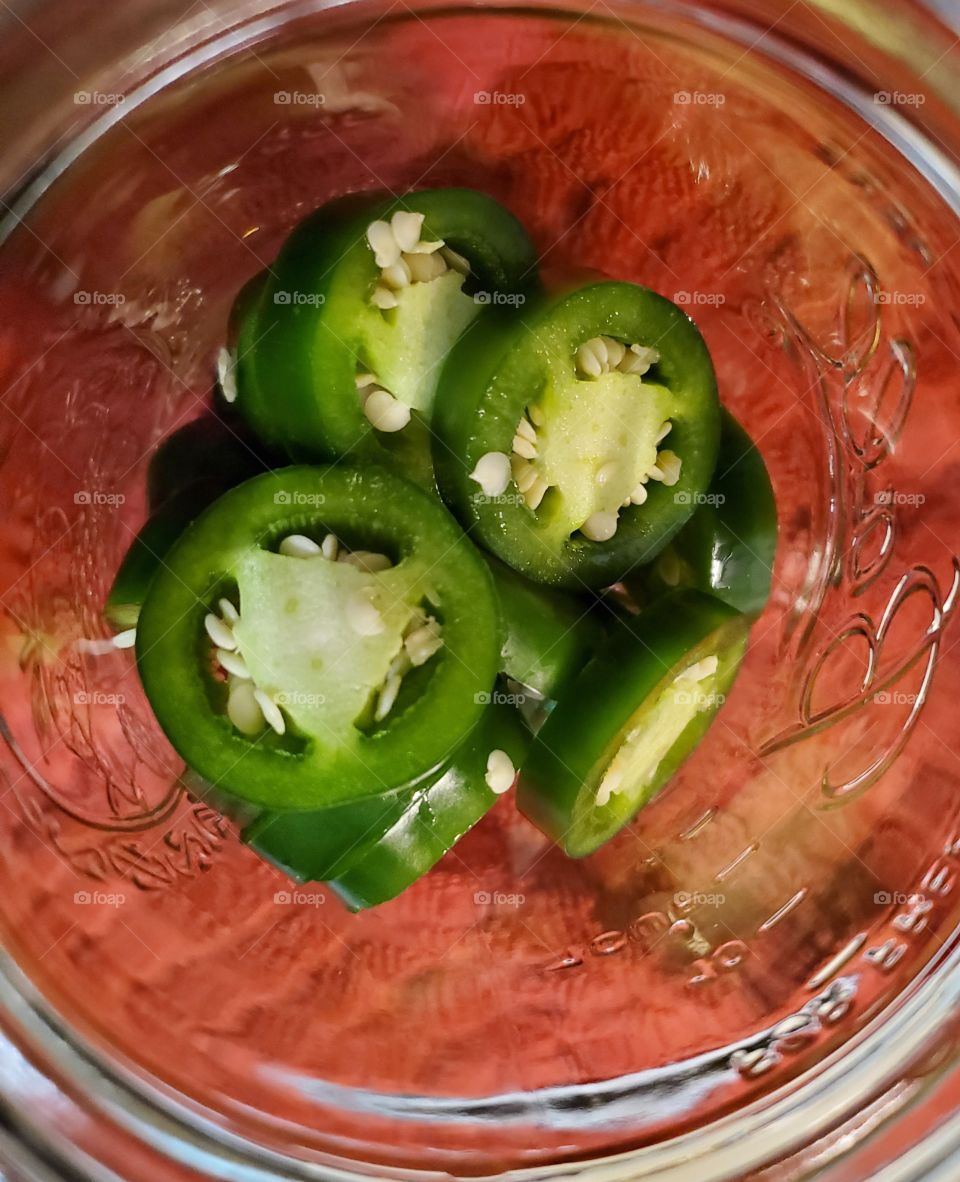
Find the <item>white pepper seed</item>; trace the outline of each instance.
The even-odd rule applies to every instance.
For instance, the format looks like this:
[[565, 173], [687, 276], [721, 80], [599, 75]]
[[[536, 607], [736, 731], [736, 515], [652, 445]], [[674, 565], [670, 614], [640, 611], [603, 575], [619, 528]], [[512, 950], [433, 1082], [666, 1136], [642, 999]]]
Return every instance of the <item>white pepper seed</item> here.
[[240, 619], [240, 613], [231, 601], [224, 597], [219, 600], [218, 605], [221, 617], [232, 628]]
[[390, 711], [394, 704], [399, 693], [402, 681], [401, 677], [396, 675], [388, 675], [379, 693], [374, 715], [376, 721], [382, 721]]
[[418, 667], [422, 665], [442, 647], [443, 642], [438, 632], [435, 622], [431, 621], [406, 637], [404, 641], [404, 648], [413, 666]]
[[292, 534], [282, 539], [278, 548], [280, 555], [297, 558], [311, 558], [322, 554], [321, 547], [309, 537], [301, 534]]
[[537, 440], [537, 436], [535, 428], [528, 418], [524, 414], [521, 418], [518, 424], [516, 434], [528, 440], [532, 443], [536, 444]]
[[448, 270], [447, 266], [443, 258], [438, 254], [423, 254], [411, 253], [404, 256], [403, 260], [411, 276], [412, 282], [429, 282], [437, 278]]
[[411, 415], [410, 408], [387, 391], [377, 388], [372, 391], [366, 399], [363, 406], [364, 415], [375, 429], [387, 433], [391, 433], [401, 430], [409, 423]]
[[401, 251], [405, 252], [414, 250], [420, 239], [424, 218], [424, 214], [403, 210], [397, 210], [392, 216], [390, 224], [393, 236]]
[[627, 352], [626, 347], [619, 341], [613, 338], [606, 336], [602, 338], [607, 352], [607, 367], [611, 369], [617, 368]]
[[514, 437], [512, 444], [512, 449], [513, 453], [527, 459], [531, 460], [536, 458], [538, 454], [535, 444], [518, 433]]
[[597, 542], [604, 542], [609, 540], [615, 535], [618, 525], [618, 517], [616, 512], [599, 511], [591, 515], [580, 528], [582, 533], [590, 540]]
[[448, 266], [454, 270], [465, 276], [469, 275], [471, 270], [469, 261], [462, 255], [446, 246], [443, 246], [440, 252]]
[[283, 735], [286, 729], [284, 717], [279, 708], [271, 697], [263, 690], [256, 688], [254, 692], [254, 697], [260, 709], [267, 724], [279, 735]]
[[372, 304], [382, 310], [389, 310], [397, 307], [398, 303], [396, 295], [387, 287], [379, 283], [372, 294], [371, 301]]
[[389, 557], [383, 554], [364, 550], [358, 550], [350, 552], [343, 551], [339, 555], [339, 561], [353, 566], [369, 573], [377, 573], [391, 568], [393, 564]]
[[528, 507], [535, 511], [540, 505], [544, 497], [550, 486], [544, 478], [536, 473], [534, 480], [528, 488], [523, 491], [524, 498]]
[[215, 646], [230, 651], [236, 650], [237, 642], [232, 630], [221, 618], [213, 613], [209, 613], [205, 616], [204, 625], [208, 636]]
[[346, 604], [345, 613], [348, 625], [359, 635], [367, 637], [377, 635], [383, 632], [385, 625], [382, 615], [376, 606], [371, 600], [371, 591], [368, 587], [352, 593]]
[[376, 263], [378, 267], [383, 268], [391, 266], [399, 259], [401, 252], [400, 246], [389, 223], [381, 220], [373, 221], [368, 227], [366, 234], [367, 241], [374, 253]]
[[252, 682], [245, 680], [233, 682], [230, 687], [227, 704], [227, 716], [234, 727], [244, 735], [253, 735], [259, 733], [264, 725], [264, 716], [256, 697], [256, 692]]
[[511, 474], [511, 466], [509, 457], [502, 452], [488, 452], [479, 459], [469, 478], [479, 484], [483, 493], [487, 496], [492, 497], [501, 495], [505, 490], [509, 482]]
[[228, 674], [241, 680], [249, 680], [251, 675], [244, 659], [239, 652], [217, 648], [216, 657], [219, 664]]
[[498, 795], [505, 793], [510, 789], [516, 776], [516, 770], [508, 754], [500, 749], [494, 749], [489, 754], [486, 765], [485, 781], [491, 791]]
[[389, 288], [395, 291], [400, 290], [410, 285], [412, 277], [411, 269], [402, 256], [397, 262], [381, 271], [381, 281]]

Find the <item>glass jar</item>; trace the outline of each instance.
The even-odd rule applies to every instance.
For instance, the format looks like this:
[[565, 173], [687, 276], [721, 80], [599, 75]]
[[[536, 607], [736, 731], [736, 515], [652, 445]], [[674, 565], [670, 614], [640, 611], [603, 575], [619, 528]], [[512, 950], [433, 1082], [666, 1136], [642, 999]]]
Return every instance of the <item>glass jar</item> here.
[[[310, 1178], [469, 1176], [698, 1179], [948, 1177], [956, 1150], [954, 1028], [959, 977], [954, 888], [960, 858], [953, 703], [960, 670], [953, 623], [960, 573], [952, 480], [960, 421], [952, 380], [958, 356], [958, 46], [948, 27], [920, 5], [889, 0], [785, 6], [758, 0], [470, 6], [143, 0], [117, 8], [75, 1], [8, 5], [0, 73], [6, 223], [0, 261], [2, 713], [0, 1071], [7, 1115], [0, 1150], [11, 1177]], [[181, 770], [143, 702], [130, 655], [105, 646], [100, 610], [111, 573], [144, 515], [143, 472], [152, 445], [207, 402], [232, 296], [309, 209], [343, 190], [434, 183], [487, 187], [525, 218], [547, 262], [583, 264], [647, 283], [689, 307], [715, 354], [724, 398], [759, 441], [777, 486], [782, 538], [773, 591], [742, 676], [703, 748], [625, 836], [585, 862], [567, 863], [503, 803], [427, 880], [385, 909], [350, 917], [320, 888], [293, 889], [243, 847], [226, 821], [181, 790]]]

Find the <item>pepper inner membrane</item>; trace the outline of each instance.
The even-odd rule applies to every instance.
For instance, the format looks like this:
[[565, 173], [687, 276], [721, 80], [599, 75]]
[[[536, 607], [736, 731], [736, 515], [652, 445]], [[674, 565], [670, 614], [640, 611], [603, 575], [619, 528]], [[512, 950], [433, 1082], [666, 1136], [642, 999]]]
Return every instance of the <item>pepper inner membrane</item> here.
[[442, 364], [457, 338], [481, 310], [482, 303], [463, 289], [469, 273], [469, 262], [440, 239], [423, 239], [423, 214], [396, 210], [389, 222], [377, 220], [368, 227], [365, 247], [373, 252], [379, 272], [360, 314], [360, 339], [357, 387], [362, 409], [374, 428], [387, 433], [402, 429], [408, 421], [410, 409], [429, 416]]
[[530, 508], [538, 510], [551, 531], [566, 538], [579, 531], [590, 540], [604, 542], [615, 535], [622, 513], [645, 503], [652, 481], [674, 486], [679, 479], [683, 460], [670, 448], [672, 395], [669, 389], [646, 376], [659, 359], [656, 349], [599, 335], [584, 342], [576, 349], [572, 366], [551, 363], [544, 387], [520, 418], [512, 445], [511, 466], [512, 476]]
[[227, 683], [225, 712], [238, 732], [257, 739], [269, 731], [284, 737], [290, 731], [318, 738], [325, 746], [349, 742], [360, 730], [368, 734], [388, 724], [394, 711], [415, 699], [427, 683], [421, 672], [443, 645], [442, 625], [437, 613], [423, 600], [408, 566], [377, 550], [349, 549], [333, 532], [284, 534], [272, 548], [254, 547], [241, 556], [235, 570], [235, 592], [220, 595], [205, 618], [205, 633], [215, 667]]

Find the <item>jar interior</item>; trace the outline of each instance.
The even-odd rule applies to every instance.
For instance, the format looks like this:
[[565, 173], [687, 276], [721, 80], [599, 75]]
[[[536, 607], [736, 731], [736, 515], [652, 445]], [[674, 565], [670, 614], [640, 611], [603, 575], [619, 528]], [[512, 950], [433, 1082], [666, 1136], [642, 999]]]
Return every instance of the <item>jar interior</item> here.
[[[0, 250], [0, 368], [5, 384], [0, 480], [6, 515], [0, 559], [3, 814], [0, 818], [0, 921], [7, 945], [53, 1007], [94, 1052], [230, 1132], [298, 1159], [320, 1152], [368, 1164], [472, 1174], [589, 1157], [667, 1139], [743, 1107], [834, 1053], [940, 955], [952, 927], [958, 856], [954, 706], [960, 673], [950, 621], [956, 602], [957, 358], [955, 212], [881, 132], [885, 108], [910, 98], [877, 97], [875, 125], [781, 65], [651, 6], [575, 15], [542, 11], [401, 12], [351, 6], [298, 22], [183, 77], [146, 101], [96, 90], [84, 102], [103, 108], [102, 131], [33, 204]], [[507, 798], [423, 880], [390, 905], [352, 916], [320, 885], [296, 889], [243, 846], [230, 823], [182, 791], [180, 765], [151, 717], [129, 652], [91, 652], [113, 572], [145, 517], [145, 466], [157, 441], [207, 408], [233, 297], [309, 211], [345, 191], [472, 185], [503, 201], [527, 226], [547, 267], [592, 269], [651, 286], [684, 306], [702, 329], [718, 369], [721, 397], [760, 446], [776, 489], [780, 535], [771, 601], [754, 629], [746, 665], [709, 735], [670, 785], [619, 837], [588, 858], [571, 862], [524, 821]]]

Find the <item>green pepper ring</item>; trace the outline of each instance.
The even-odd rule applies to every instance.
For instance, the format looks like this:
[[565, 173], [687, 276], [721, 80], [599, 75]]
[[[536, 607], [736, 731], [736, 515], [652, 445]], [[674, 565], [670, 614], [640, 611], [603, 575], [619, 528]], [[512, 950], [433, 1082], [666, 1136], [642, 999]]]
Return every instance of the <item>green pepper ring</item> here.
[[379, 905], [399, 895], [431, 869], [490, 809], [498, 798], [485, 781], [487, 760], [491, 750], [500, 749], [518, 768], [530, 745], [531, 737], [516, 711], [506, 705], [492, 704], [441, 776], [430, 784], [414, 791], [409, 808], [375, 841], [368, 846], [328, 883], [350, 909], [357, 910]]
[[[622, 621], [604, 648], [568, 687], [562, 700], [541, 729], [522, 768], [517, 800], [519, 810], [572, 857], [586, 856], [616, 834], [662, 788], [703, 737], [738, 670], [748, 641], [749, 619], [718, 600], [693, 589], [664, 596], [634, 620]], [[654, 774], [640, 789], [617, 796], [604, 806], [595, 803], [599, 783], [642, 713], [687, 661], [717, 654], [716, 704], [694, 714], [657, 765]]]
[[721, 418], [721, 438], [716, 470], [704, 502], [654, 563], [624, 580], [628, 591], [643, 597], [660, 594], [676, 586], [694, 586], [720, 599], [747, 615], [758, 616], [769, 598], [778, 536], [777, 508], [771, 481], [760, 451], [734, 417], [724, 409]]
[[[681, 309], [657, 293], [630, 283], [606, 280], [526, 304], [516, 312], [491, 307], [452, 350], [442, 373], [434, 410], [434, 455], [441, 491], [466, 526], [499, 557], [532, 580], [580, 589], [610, 585], [641, 564], [650, 561], [688, 520], [713, 475], [719, 439], [719, 407], [716, 378], [707, 348], [696, 326]], [[671, 446], [684, 461], [677, 485], [650, 484], [647, 503], [623, 511], [615, 536], [605, 543], [574, 536], [557, 548], [536, 516], [517, 496], [480, 498], [471, 475], [481, 457], [490, 452], [511, 453], [513, 437], [523, 411], [545, 381], [549, 360], [568, 353], [572, 363], [577, 346], [598, 334], [657, 347], [662, 355], [655, 368], [656, 379], [675, 395]]]
[[601, 613], [593, 609], [592, 603], [525, 579], [510, 567], [493, 557], [488, 558], [500, 604], [503, 629], [502, 671], [507, 677], [549, 699], [558, 699], [565, 684], [579, 672], [600, 646], [606, 634]]
[[[386, 201], [381, 194], [352, 195], [327, 204], [300, 225], [286, 242], [268, 276], [245, 307], [236, 333], [238, 408], [264, 441], [282, 447], [295, 459], [367, 456], [382, 464], [397, 444], [373, 431], [356, 396], [357, 347], [354, 308], [374, 284], [379, 272], [364, 236], [372, 220], [387, 219], [397, 210], [424, 213], [423, 236], [441, 240], [469, 258], [480, 285], [492, 292], [514, 292], [536, 280], [536, 256], [523, 228], [502, 206], [482, 193], [464, 189], [426, 190]], [[288, 304], [292, 292], [307, 294], [308, 302]]]
[[372, 906], [394, 897], [423, 875], [488, 811], [497, 798], [485, 781], [486, 761], [492, 749], [502, 749], [518, 767], [532, 739], [516, 712], [504, 704], [494, 704], [487, 707], [476, 726], [443, 767], [414, 788], [312, 812], [263, 813], [243, 830], [243, 841], [298, 882], [331, 880], [331, 887], [354, 909]]
[[[403, 479], [375, 469], [293, 467], [261, 475], [228, 492], [191, 524], [171, 549], [151, 585], [139, 616], [136, 652], [141, 680], [158, 722], [187, 765], [217, 788], [251, 804], [282, 810], [318, 808], [377, 794], [412, 783], [442, 762], [475, 724], [498, 669], [500, 641], [497, 608], [490, 573], [456, 524], [430, 496]], [[205, 665], [204, 616], [231, 585], [231, 570], [245, 550], [304, 530], [373, 542], [391, 552], [438, 611], [444, 627], [444, 645], [430, 663], [430, 678], [422, 694], [372, 735], [356, 731], [343, 742], [324, 743], [318, 736], [264, 736], [252, 741], [237, 733], [222, 712], [226, 690]]]

